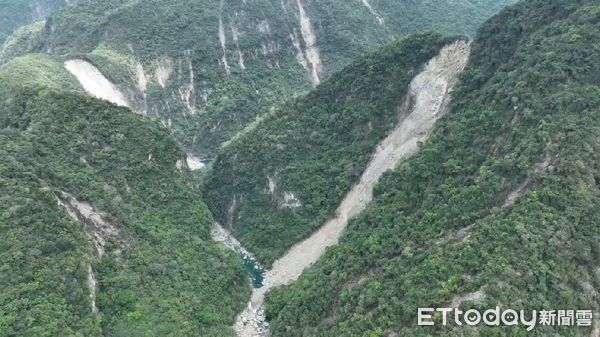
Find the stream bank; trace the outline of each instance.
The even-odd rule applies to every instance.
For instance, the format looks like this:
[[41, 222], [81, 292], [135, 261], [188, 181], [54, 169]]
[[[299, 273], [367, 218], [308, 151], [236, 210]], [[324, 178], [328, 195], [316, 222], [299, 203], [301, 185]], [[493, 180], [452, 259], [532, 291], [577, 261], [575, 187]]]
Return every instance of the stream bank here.
[[[467, 63], [470, 53], [470, 43], [460, 40], [445, 46], [438, 55], [428, 62], [420, 73], [411, 81], [408, 93], [401, 105], [401, 111], [397, 125], [387, 137], [378, 144], [367, 167], [364, 171], [359, 181], [347, 194], [337, 209], [334, 216], [308, 238], [292, 247], [287, 253], [273, 263], [272, 269], [266, 272], [261, 287], [254, 287], [251, 299], [246, 308], [237, 318], [234, 327], [238, 337], [258, 337], [269, 336], [269, 324], [265, 320], [265, 295], [271, 289], [288, 284], [298, 279], [305, 269], [309, 267], [323, 255], [328, 247], [336, 245], [350, 219], [364, 210], [373, 199], [373, 189], [383, 173], [396, 167], [399, 163], [418, 151], [421, 145], [426, 142], [438, 119], [442, 117], [448, 109], [451, 101], [451, 93]], [[218, 241], [223, 242], [239, 254], [253, 258], [228, 231], [219, 226], [213, 231]]]

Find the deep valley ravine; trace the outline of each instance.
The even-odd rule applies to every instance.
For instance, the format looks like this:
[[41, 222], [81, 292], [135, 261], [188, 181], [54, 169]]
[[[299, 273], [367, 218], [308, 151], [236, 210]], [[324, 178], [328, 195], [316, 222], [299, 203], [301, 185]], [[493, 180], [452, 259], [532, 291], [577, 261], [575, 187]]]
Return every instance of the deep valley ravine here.
[[[265, 272], [261, 288], [254, 288], [251, 299], [244, 311], [237, 317], [234, 328], [238, 337], [260, 337], [269, 335], [269, 327], [265, 319], [264, 301], [266, 293], [273, 288], [291, 283], [299, 278], [303, 271], [317, 261], [325, 252], [327, 247], [337, 244], [347, 224], [349, 219], [363, 211], [371, 201], [374, 186], [385, 171], [392, 169], [404, 159], [418, 151], [419, 145], [427, 140], [437, 120], [448, 110], [452, 91], [467, 63], [470, 53], [470, 44], [463, 40], [444, 46], [439, 55], [430, 60], [422, 71], [411, 81], [408, 94], [401, 106], [400, 120], [393, 131], [377, 146], [367, 167], [363, 173], [360, 180], [345, 197], [335, 212], [335, 217], [326, 222], [322, 227], [308, 238], [292, 247], [286, 254], [274, 262], [272, 269]], [[255, 260], [228, 231], [216, 224], [213, 230], [213, 237], [243, 256], [246, 262]], [[254, 285], [258, 284], [254, 278]]]
[[[292, 247], [286, 254], [273, 263], [272, 269], [265, 272], [250, 253], [226, 229], [215, 223], [211, 235], [215, 241], [221, 242], [241, 256], [251, 277], [254, 288], [251, 299], [244, 311], [238, 315], [234, 327], [238, 337], [260, 337], [269, 335], [268, 324], [265, 320], [264, 303], [265, 295], [270, 289], [291, 283], [299, 278], [303, 271], [317, 261], [325, 252], [327, 247], [337, 244], [350, 218], [363, 211], [371, 201], [374, 186], [385, 171], [392, 169], [401, 161], [419, 150], [419, 145], [427, 140], [437, 120], [448, 110], [452, 91], [467, 63], [470, 53], [470, 45], [463, 40], [444, 46], [439, 55], [430, 60], [421, 72], [411, 82], [407, 96], [401, 106], [398, 123], [392, 132], [375, 149], [371, 159], [360, 180], [345, 197], [335, 212], [335, 217], [326, 222], [322, 227], [308, 238]], [[65, 67], [74, 74], [88, 93], [120, 105], [127, 105], [125, 98], [117, 89], [96, 70], [78, 60], [66, 62]], [[318, 62], [314, 61], [313, 70], [318, 67]]]

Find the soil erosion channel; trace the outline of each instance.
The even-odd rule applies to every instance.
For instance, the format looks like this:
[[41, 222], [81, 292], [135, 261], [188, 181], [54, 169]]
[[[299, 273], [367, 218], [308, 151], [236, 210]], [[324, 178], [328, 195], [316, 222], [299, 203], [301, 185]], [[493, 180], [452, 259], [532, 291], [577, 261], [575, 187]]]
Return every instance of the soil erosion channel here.
[[[304, 270], [319, 259], [328, 247], [336, 245], [350, 218], [363, 211], [371, 201], [374, 186], [385, 171], [392, 169], [401, 161], [418, 151], [419, 145], [427, 140], [436, 122], [448, 110], [452, 91], [467, 63], [470, 53], [470, 45], [465, 41], [457, 41], [442, 48], [439, 55], [430, 60], [419, 74], [411, 82], [407, 96], [401, 108], [400, 119], [393, 131], [377, 146], [367, 167], [363, 173], [360, 180], [345, 197], [335, 212], [335, 217], [328, 221], [308, 238], [292, 247], [286, 254], [273, 263], [272, 269], [264, 273], [264, 281], [252, 271], [254, 289], [251, 299], [246, 308], [237, 318], [234, 328], [239, 337], [269, 336], [268, 324], [265, 320], [264, 302], [266, 293], [273, 288], [288, 284], [298, 279]], [[253, 263], [254, 258], [225, 230], [216, 223], [212, 234], [215, 240], [222, 242], [243, 256], [245, 263], [251, 266], [250, 270], [263, 271], [258, 265]]]

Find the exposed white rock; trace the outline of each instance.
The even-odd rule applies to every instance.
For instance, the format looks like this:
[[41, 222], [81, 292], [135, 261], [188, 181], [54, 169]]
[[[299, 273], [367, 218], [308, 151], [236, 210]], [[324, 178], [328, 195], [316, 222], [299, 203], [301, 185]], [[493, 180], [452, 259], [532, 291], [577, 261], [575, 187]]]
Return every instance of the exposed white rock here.
[[105, 214], [97, 211], [89, 204], [84, 202], [81, 202], [74, 198], [71, 198], [70, 203], [71, 207], [76, 210], [79, 215], [85, 219], [91, 232], [93, 241], [99, 256], [102, 257], [104, 254], [107, 239], [112, 236], [117, 238], [121, 236], [121, 231], [114, 225], [104, 220]]
[[302, 206], [302, 204], [300, 200], [296, 197], [294, 193], [290, 192], [284, 192], [284, 199], [282, 204], [281, 205], [282, 208], [298, 208]]
[[296, 60], [302, 65], [305, 70], [309, 70], [308, 60], [307, 60], [303, 51], [299, 40], [298, 39], [297, 32], [295, 28], [291, 34], [290, 33], [290, 38], [294, 47], [296, 50]]
[[239, 32], [236, 26], [232, 22], [231, 27], [232, 38], [234, 42], [238, 42], [239, 40]]
[[[104, 214], [95, 210], [89, 204], [79, 201], [67, 193], [61, 192], [62, 198], [56, 197], [58, 205], [64, 208], [72, 219], [79, 223], [83, 223], [85, 228], [93, 243], [96, 250], [97, 256], [101, 259], [104, 254], [107, 241], [109, 237], [115, 237], [120, 242], [122, 234], [118, 227], [104, 220]], [[88, 278], [87, 282], [90, 295], [92, 313], [99, 313], [96, 303], [97, 285], [98, 283], [90, 262], [87, 269]], [[63, 199], [68, 200], [63, 203]], [[122, 247], [125, 245], [121, 242]]]
[[280, 0], [280, 4], [284, 13], [284, 14], [288, 14], [288, 11], [286, 6], [284, 2], [284, 0]]
[[226, 229], [219, 224], [215, 222], [211, 230], [211, 236], [213, 241], [223, 243], [227, 247], [233, 251], [240, 255], [247, 260], [253, 261], [258, 268], [262, 268], [258, 262], [256, 262], [256, 258], [247, 250], [243, 247], [239, 241], [232, 235], [230, 231]]
[[184, 160], [178, 160], [176, 163], [176, 168], [182, 171], [185, 167], [191, 171], [195, 171], [203, 169], [206, 165], [204, 164], [200, 158], [190, 155], [188, 155], [184, 162]]
[[[208, 102], [208, 98], [212, 95], [213, 91], [211, 88], [201, 88], [199, 89], [200, 93], [200, 96], [205, 104]], [[204, 82], [204, 85], [206, 85], [206, 82]]]
[[297, 0], [298, 11], [299, 9], [301, 32], [306, 48], [306, 56], [307, 60], [310, 65], [311, 76], [313, 84], [316, 85], [320, 83], [320, 76], [322, 65], [319, 49], [317, 45], [317, 40], [312, 27], [310, 19], [303, 6], [301, 0]]
[[515, 205], [515, 204], [522, 196], [524, 192], [525, 192], [531, 181], [531, 177], [527, 177], [526, 179], [513, 190], [508, 194], [502, 207], [503, 208], [509, 208]]
[[[404, 104], [404, 111], [405, 115], [388, 137], [379, 144], [360, 180], [346, 196], [336, 211], [336, 216], [306, 240], [296, 245], [285, 255], [273, 264], [273, 269], [267, 273], [275, 285], [284, 285], [298, 278], [304, 269], [316, 261], [329, 246], [337, 244], [337, 240], [342, 233], [349, 219], [363, 211], [372, 199], [372, 191], [374, 186], [384, 172], [395, 167], [401, 161], [417, 151], [420, 144], [426, 141], [437, 120], [445, 113], [451, 99], [450, 92], [467, 62], [470, 49], [468, 44], [463, 41], [458, 41], [443, 48], [438, 56], [434, 58], [428, 63], [423, 71], [414, 78], [409, 87], [409, 93]], [[411, 107], [408, 102], [414, 102]]]
[[88, 264], [88, 286], [90, 293], [91, 305], [91, 309], [92, 313], [98, 313], [99, 311], [96, 304], [96, 303], [97, 281], [91, 265], [92, 264]]
[[457, 308], [464, 302], [473, 302], [480, 301], [484, 299], [486, 295], [483, 289], [480, 289], [480, 290], [470, 293], [462, 295], [456, 296], [453, 299], [450, 306], [452, 308]]
[[238, 63], [241, 70], [245, 70], [246, 69], [244, 55], [240, 48], [239, 43], [239, 32], [233, 23], [231, 27], [233, 42], [234, 41], [237, 47], [238, 59]]
[[205, 165], [200, 158], [190, 155], [189, 154], [186, 160], [188, 166], [191, 171], [194, 171], [202, 169], [206, 166]]
[[223, 1], [221, 1], [219, 16], [218, 20], [219, 22], [218, 34], [220, 43], [223, 51], [223, 55], [221, 60], [227, 75], [230, 75], [231, 73], [230, 67], [227, 60], [227, 44], [224, 26], [223, 24], [222, 13]]
[[[385, 171], [392, 169], [404, 159], [418, 151], [420, 144], [426, 141], [437, 120], [446, 112], [451, 100], [451, 93], [460, 73], [464, 70], [470, 54], [470, 47], [465, 41], [458, 41], [443, 48], [438, 56], [429, 61], [424, 70], [414, 78], [409, 87], [409, 92], [402, 107], [401, 119], [393, 131], [377, 147], [360, 180], [346, 196], [336, 211], [334, 218], [328, 221], [317, 231], [308, 238], [292, 247], [286, 254], [273, 263], [272, 269], [266, 273], [263, 287], [254, 290], [249, 305], [237, 318], [234, 328], [239, 337], [268, 336], [268, 327], [264, 323], [264, 319], [258, 313], [264, 312], [265, 293], [272, 288], [288, 284], [296, 279], [325, 252], [326, 248], [336, 244], [350, 219], [364, 210], [371, 201], [374, 186]], [[248, 324], [248, 319], [254, 317], [254, 324]]]
[[[88, 268], [87, 272], [88, 276], [88, 280], [87, 281], [90, 294], [91, 307], [92, 313], [98, 313], [98, 308], [96, 305], [96, 292], [98, 287], [98, 283], [96, 277], [92, 268], [92, 264], [88, 262]], [[59, 198], [57, 196], [56, 199], [58, 205], [65, 209], [71, 218], [77, 222], [81, 222], [80, 215], [77, 209], [72, 206], [72, 203], [66, 204]], [[94, 245], [100, 258], [104, 252], [104, 248], [99, 248], [99, 243], [94, 239]], [[67, 193], [62, 192], [63, 197], [69, 197]], [[93, 234], [88, 232], [89, 235], [96, 237]]]
[[233, 222], [233, 218], [236, 210], [237, 208], [237, 197], [238, 196], [234, 195], [232, 201], [228, 210], [227, 219], [227, 225], [231, 228]]
[[284, 192], [281, 196], [277, 191], [277, 184], [274, 178], [268, 176], [268, 186], [267, 191], [269, 195], [273, 198], [279, 208], [298, 208], [302, 206], [301, 202], [296, 196], [293, 192]]
[[377, 13], [368, 1], [369, 0], [362, 0], [363, 3], [368, 9], [377, 19], [379, 23], [379, 24], [383, 25], [384, 23], [384, 18], [378, 13]]
[[196, 111], [195, 88], [194, 72], [192, 62], [190, 57], [188, 54], [188, 73], [189, 79], [187, 83], [183, 83], [178, 90], [181, 100], [190, 114], [195, 114]]
[[68, 206], [69, 214], [76, 214], [75, 220], [79, 220], [84, 222], [88, 231], [90, 234], [99, 257], [104, 255], [106, 244], [109, 237], [114, 237], [118, 239], [122, 237], [122, 233], [118, 227], [104, 220], [105, 214], [95, 210], [92, 206], [84, 202], [81, 202], [65, 193], [62, 194], [70, 200]]
[[[266, 321], [266, 314], [262, 305], [255, 306], [251, 301], [243, 312], [239, 315], [234, 327], [238, 333], [239, 336], [265, 336], [268, 332], [268, 324]], [[229, 249], [242, 256], [244, 260], [252, 261], [259, 270], [264, 268], [258, 263], [253, 255], [241, 245], [241, 243], [226, 229], [217, 223], [215, 222], [211, 230], [211, 236], [213, 241], [222, 243]], [[243, 329], [247, 328], [257, 333], [253, 335], [243, 335]]]
[[269, 34], [271, 33], [270, 26], [268, 20], [263, 20], [257, 25], [258, 31], [264, 34]]
[[279, 46], [276, 42], [272, 41], [270, 41], [266, 43], [262, 43], [261, 46], [260, 52], [261, 52], [263, 56], [267, 56], [270, 54], [274, 54], [278, 51], [279, 47]]
[[245, 61], [243, 53], [238, 48], [238, 62], [241, 69], [241, 70], [245, 70], [246, 69], [245, 65]]
[[270, 195], [274, 195], [276, 188], [276, 184], [273, 178], [272, 177], [268, 177], [268, 190]]
[[65, 69], [75, 76], [86, 92], [95, 97], [106, 100], [120, 106], [130, 107], [130, 105], [122, 92], [111, 82], [93, 65], [85, 60], [77, 59], [69, 60], [64, 63]]
[[502, 207], [504, 209], [509, 208], [515, 205], [517, 201], [521, 198], [526, 191], [530, 184], [532, 179], [532, 174], [538, 174], [554, 170], [553, 162], [557, 159], [547, 155], [543, 162], [536, 164], [530, 172], [528, 172], [527, 176], [524, 181], [508, 194]]
[[157, 60], [156, 65], [155, 74], [155, 78], [158, 84], [163, 88], [165, 88], [169, 80], [173, 70], [172, 67], [172, 61], [168, 58], [162, 60]]
[[142, 64], [138, 63], [136, 66], [137, 80], [138, 84], [137, 82], [138, 89], [144, 96], [147, 88], [148, 80], [146, 75]]
[[70, 217], [74, 220], [78, 222], [80, 221], [79, 217], [75, 210], [71, 207], [63, 202], [62, 200], [57, 197], [57, 201], [58, 205], [64, 208], [67, 212]]

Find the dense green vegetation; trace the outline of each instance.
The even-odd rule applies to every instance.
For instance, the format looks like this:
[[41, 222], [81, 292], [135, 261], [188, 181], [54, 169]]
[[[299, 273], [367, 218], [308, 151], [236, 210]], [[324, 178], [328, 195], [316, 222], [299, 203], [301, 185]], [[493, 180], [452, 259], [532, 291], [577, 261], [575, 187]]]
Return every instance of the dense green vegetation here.
[[[484, 0], [470, 1], [419, 1], [397, 0], [368, 0], [376, 14], [371, 13], [359, 0], [347, 1], [325, 0], [311, 2], [309, 9], [311, 16], [316, 16], [315, 29], [322, 53], [326, 70], [333, 71], [338, 71], [345, 65], [377, 47], [387, 43], [392, 39], [402, 38], [409, 34], [431, 31], [440, 32], [446, 35], [473, 35], [482, 22], [508, 5], [514, 4], [517, 0], [489, 1]], [[340, 21], [340, 13], [349, 12], [344, 19]], [[383, 18], [383, 24], [379, 24], [378, 17]], [[354, 32], [358, 26], [362, 32]]]
[[[214, 164], [212, 176], [206, 187], [207, 202], [219, 222], [232, 227], [235, 234], [262, 262], [268, 265], [295, 243], [303, 239], [330, 217], [345, 194], [358, 179], [366, 166], [374, 147], [398, 121], [400, 111], [409, 83], [426, 61], [436, 55], [446, 40], [435, 34], [423, 34], [396, 42], [379, 51], [361, 59], [319, 86], [316, 90], [273, 111], [230, 142], [221, 152]], [[285, 192], [293, 193], [303, 206], [297, 208], [284, 206]], [[274, 185], [273, 191], [269, 191], [269, 179]]]
[[20, 28], [13, 33], [4, 43], [4, 44], [0, 50], [0, 64], [4, 64], [13, 59], [27, 54], [32, 50], [37, 50], [41, 44], [41, 36], [45, 25], [45, 21], [39, 21]]
[[42, 1], [36, 0], [0, 0], [0, 45], [18, 28], [29, 24], [35, 21], [44, 20], [48, 15], [65, 6], [66, 2], [65, 0], [46, 0]]
[[[455, 326], [417, 327], [417, 307], [445, 307], [459, 297], [481, 290], [486, 295], [476, 301], [466, 301], [460, 307], [486, 309], [496, 307], [519, 309], [598, 309], [600, 282], [597, 263], [600, 259], [600, 156], [600, 66], [597, 62], [600, 58], [600, 7], [596, 1], [533, 0], [518, 4], [485, 24], [474, 42], [471, 62], [455, 95], [452, 109], [440, 123], [429, 141], [419, 153], [385, 176], [377, 186], [375, 199], [366, 212], [352, 220], [340, 244], [332, 249], [294, 284], [274, 291], [268, 298], [268, 315], [274, 336], [590, 336], [591, 328], [562, 327], [558, 328], [539, 327], [527, 333], [523, 326], [469, 329]], [[506, 202], [508, 195], [524, 186], [522, 194], [513, 206]], [[311, 135], [311, 129], [303, 129], [305, 135]], [[312, 176], [302, 183], [312, 184]]]
[[2, 336], [49, 336], [61, 334], [95, 336], [100, 336], [100, 320], [91, 313], [90, 307], [89, 292], [86, 286], [87, 276], [86, 262], [90, 261], [90, 244], [80, 224], [70, 221], [66, 212], [58, 208], [51, 192], [42, 188], [34, 171], [35, 165], [31, 162], [34, 146], [18, 132], [4, 129], [0, 133], [0, 154], [3, 159], [0, 165], [0, 230], [2, 235], [0, 241], [1, 270], [0, 281], [3, 291], [0, 301], [0, 329]]
[[[91, 61], [111, 80], [119, 85], [137, 109], [171, 127], [177, 140], [188, 150], [204, 158], [214, 157], [220, 145], [277, 104], [312, 88], [310, 73], [297, 59], [306, 59], [306, 46], [300, 25], [298, 1], [242, 0], [147, 1], [135, 0], [81, 0], [49, 18], [41, 35], [21, 32], [12, 41], [4, 58], [22, 54], [24, 50], [51, 52], [57, 55], [85, 57]], [[458, 1], [452, 0], [416, 2], [407, 0], [372, 1], [373, 8], [386, 18], [382, 25], [361, 0], [343, 1], [336, 0], [318, 1], [301, 0], [310, 18], [323, 62], [322, 77], [326, 77], [342, 68], [358, 56], [388, 43], [398, 36], [435, 29], [445, 33], [471, 34], [479, 23], [513, 0]], [[138, 68], [143, 69], [148, 85], [140, 86]], [[219, 36], [220, 22], [223, 28], [224, 48]], [[171, 73], [165, 80], [157, 80], [161, 74]], [[224, 53], [230, 72], [229, 76], [223, 60]]]
[[[83, 92], [83, 90], [75, 77], [74, 77], [64, 69], [62, 64], [50, 56], [41, 54], [29, 54], [15, 59], [11, 62], [0, 68], [0, 78], [7, 82], [2, 84], [4, 90], [8, 90], [8, 88], [18, 86], [28, 87], [35, 86], [41, 86], [58, 90]], [[6, 114], [3, 118], [8, 118]]]
[[[324, 64], [323, 83], [305, 96], [295, 97], [312, 87], [309, 74], [298, 61], [298, 47], [306, 54], [299, 24], [297, 0], [193, 0], [80, 0], [45, 20], [19, 29], [3, 44], [0, 60], [0, 157], [0, 336], [140, 336], [235, 336], [231, 326], [251, 294], [241, 259], [211, 240], [209, 229], [213, 218], [228, 227], [266, 267], [293, 245], [322, 225], [361, 175], [376, 145], [395, 126], [410, 80], [450, 39], [445, 34], [469, 35], [483, 19], [513, 0], [444, 0], [440, 1], [370, 0], [374, 14], [360, 1], [302, 0], [313, 25]], [[268, 295], [267, 314], [274, 337], [311, 337], [590, 336], [591, 328], [537, 328], [528, 334], [522, 326], [493, 328], [417, 327], [417, 307], [445, 307], [463, 297], [461, 308], [588, 309], [600, 310], [600, 209], [600, 48], [600, 7], [595, 0], [526, 0], [484, 23], [474, 40], [471, 61], [454, 96], [452, 107], [420, 152], [381, 178], [369, 208], [351, 221], [339, 245], [333, 247], [297, 281]], [[121, 88], [143, 116], [82, 94], [78, 81], [62, 67], [62, 60], [86, 58]], [[18, 27], [43, 17], [64, 3], [52, 0], [32, 18], [31, 10], [37, 2], [0, 0], [0, 43]], [[100, 257], [92, 239], [94, 226], [66, 211], [70, 196], [93, 207], [115, 229]], [[209, 170], [192, 174], [176, 167], [188, 151], [206, 158], [219, 154]], [[404, 35], [433, 28], [442, 32], [412, 35], [348, 64], [357, 57]], [[99, 281], [92, 296], [90, 276]]]
[[[237, 312], [242, 309], [249, 294], [249, 284], [243, 266], [234, 254], [212, 242], [209, 232], [212, 218], [198, 191], [190, 187], [186, 174], [176, 168], [176, 162], [186, 156], [170, 134], [156, 123], [103, 101], [45, 86], [49, 82], [68, 86], [74, 79], [47, 57], [28, 56], [9, 63], [0, 70], [0, 286], [3, 290], [0, 300], [0, 336], [234, 336], [230, 327]], [[69, 203], [63, 191], [90, 205], [103, 214], [104, 220], [118, 228], [117, 237], [110, 236], [103, 257], [98, 256], [92, 244], [89, 224], [73, 220], [58, 202]], [[95, 301], [100, 313], [92, 313], [88, 273], [89, 264], [98, 282]]]

